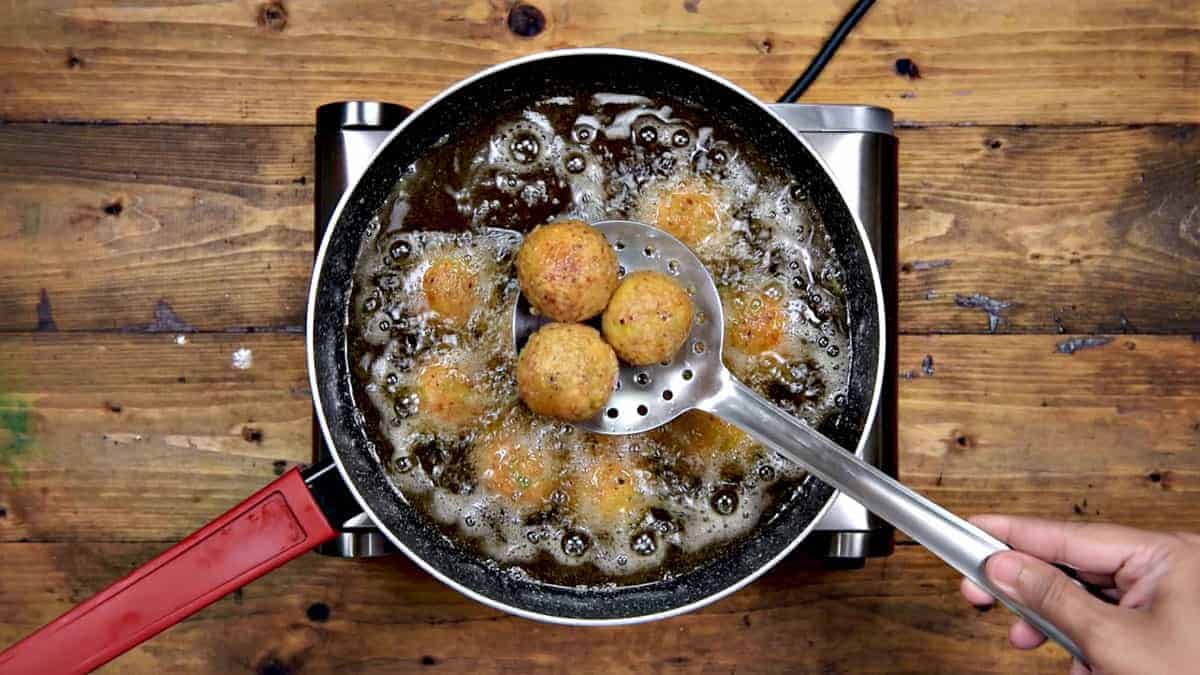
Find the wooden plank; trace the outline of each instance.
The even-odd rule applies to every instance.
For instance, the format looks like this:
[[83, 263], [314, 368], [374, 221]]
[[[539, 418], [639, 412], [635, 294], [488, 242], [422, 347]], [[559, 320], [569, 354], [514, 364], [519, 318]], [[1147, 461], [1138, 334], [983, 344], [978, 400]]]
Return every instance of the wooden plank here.
[[[10, 121], [97, 120], [247, 124], [308, 124], [316, 104], [341, 99], [384, 99], [416, 106], [455, 81], [501, 60], [547, 49], [581, 46], [612, 46], [657, 51], [711, 69], [770, 101], [777, 97], [805, 67], [851, 3], [750, 1], [736, 3], [622, 0], [607, 3], [534, 1], [544, 18], [544, 30], [532, 37], [517, 36], [507, 25], [512, 2], [496, 0], [415, 1], [403, 3], [327, 3], [309, 0], [176, 5], [58, 1], [14, 5], [0, 29], [0, 118]], [[1119, 0], [1055, 6], [1052, 12], [1041, 0], [1014, 0], [1000, 5], [986, 0], [906, 0], [880, 4], [871, 11], [809, 94], [811, 101], [878, 104], [893, 107], [906, 123], [1128, 123], [1200, 121], [1200, 5], [1196, 0], [1134, 6]], [[916, 63], [920, 78], [897, 75], [896, 60], [906, 58]]]
[[[582, 671], [611, 673], [770, 672], [856, 673], [1003, 672], [1062, 673], [1069, 658], [1055, 646], [1024, 654], [1006, 645], [1007, 613], [1002, 610], [980, 613], [957, 596], [958, 579], [952, 571], [917, 547], [903, 546], [890, 558], [855, 571], [829, 571], [794, 555], [761, 580], [710, 607], [666, 621], [627, 627], [592, 629], [545, 625], [509, 616], [475, 603], [440, 584], [407, 560], [345, 561], [309, 554], [247, 586], [110, 664], [103, 673], [220, 672], [288, 673], [449, 671], [489, 673]], [[0, 544], [6, 566], [5, 583], [0, 585], [0, 645], [15, 641], [158, 552], [159, 545], [131, 543], [37, 544]]]
[[1024, 332], [1097, 332], [1200, 333], [1200, 137], [1195, 126], [1173, 127], [1068, 129], [1048, 128], [941, 129], [901, 134], [900, 199], [900, 329], [909, 333], [990, 331], [989, 317], [983, 310], [962, 308], [963, 300], [981, 294], [1005, 304], [996, 330]]
[[[154, 320], [156, 307], [164, 300], [181, 320], [200, 330], [301, 325], [311, 260], [311, 129], [283, 127], [229, 127], [4, 125], [0, 127], [0, 331], [35, 329], [42, 289], [58, 330], [143, 329]], [[1006, 332], [1095, 332], [1200, 333], [1200, 136], [1195, 125], [1136, 128], [1027, 128], [999, 127], [901, 130], [900, 315], [902, 332], [987, 332], [990, 322], [984, 312], [955, 305], [955, 296], [985, 295], [1009, 304], [997, 329]]]
[[156, 306], [162, 301], [185, 323], [201, 330], [302, 324], [312, 257], [312, 142], [310, 129], [214, 127], [77, 127], [23, 125], [0, 127], [0, 317], [0, 330], [33, 328], [43, 288], [57, 329], [143, 329], [154, 322]]
[[[180, 537], [242, 499], [291, 465], [311, 460], [311, 401], [305, 369], [302, 335], [190, 335], [179, 345], [175, 335], [110, 335], [61, 333], [5, 336], [0, 361], [0, 391], [11, 414], [28, 419], [34, 441], [19, 453], [10, 453], [7, 470], [12, 481], [0, 480], [0, 501], [8, 515], [0, 521], [0, 540], [24, 539], [166, 540]], [[252, 366], [243, 370], [233, 366], [233, 352], [248, 349]]]
[[[195, 335], [179, 346], [170, 335], [58, 334], [0, 336], [0, 369], [5, 409], [27, 420], [31, 443], [0, 458], [0, 541], [169, 541], [178, 539], [271, 479], [277, 471], [310, 458], [310, 406], [301, 335]], [[900, 463], [903, 479], [963, 515], [1000, 511], [1051, 517], [1112, 520], [1150, 528], [1200, 529], [1200, 343], [1189, 337], [1116, 336], [1110, 344], [1060, 354], [1055, 336], [940, 336], [902, 338], [899, 359], [906, 376], [900, 380]], [[251, 349], [254, 364], [246, 371], [232, 367], [231, 353], [238, 348]], [[927, 354], [932, 376], [921, 368]]]

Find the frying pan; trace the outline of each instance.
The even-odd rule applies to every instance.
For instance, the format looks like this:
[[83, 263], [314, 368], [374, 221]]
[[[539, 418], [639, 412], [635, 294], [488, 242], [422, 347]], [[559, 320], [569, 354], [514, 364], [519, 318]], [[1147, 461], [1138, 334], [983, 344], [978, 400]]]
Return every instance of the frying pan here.
[[682, 100], [707, 111], [733, 145], [753, 145], [766, 162], [808, 188], [808, 195], [823, 222], [843, 272], [851, 343], [846, 404], [818, 429], [845, 448], [858, 449], [882, 399], [887, 334], [881, 283], [864, 229], [850, 212], [818, 155], [770, 109], [733, 84], [687, 64], [650, 54], [611, 49], [580, 49], [539, 54], [498, 65], [453, 86], [410, 115], [381, 146], [355, 185], [344, 194], [318, 251], [309, 297], [307, 332], [308, 365], [319, 429], [331, 452], [331, 461], [289, 472], [137, 570], [0, 654], [0, 673], [83, 672], [94, 669], [228, 593], [334, 537], [333, 524], [363, 511], [412, 560], [449, 586], [480, 602], [527, 618], [573, 625], [620, 624], [658, 619], [689, 611], [733, 592], [757, 578], [800, 543], [835, 497], [834, 489], [812, 477], [802, 481], [779, 510], [744, 540], [730, 544], [719, 558], [664, 581], [612, 588], [581, 588], [545, 584], [490, 564], [455, 543], [404, 499], [389, 480], [377, 445], [358, 402], [348, 357], [347, 326], [356, 257], [372, 217], [381, 210], [399, 173], [445, 136], [451, 142], [492, 121], [496, 110], [514, 110], [546, 97], [608, 91]]

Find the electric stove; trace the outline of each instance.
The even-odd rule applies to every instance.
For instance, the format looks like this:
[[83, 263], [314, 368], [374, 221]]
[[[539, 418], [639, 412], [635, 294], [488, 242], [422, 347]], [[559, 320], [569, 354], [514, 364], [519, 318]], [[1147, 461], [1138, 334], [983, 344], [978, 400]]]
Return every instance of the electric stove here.
[[[811, 104], [770, 104], [771, 108], [805, 139], [827, 165], [850, 210], [856, 214], [866, 229], [883, 281], [888, 331], [885, 377], [881, 405], [860, 456], [894, 476], [897, 468], [896, 401], [896, 299], [897, 147], [891, 110], [871, 106]], [[375, 150], [411, 111], [400, 105], [369, 101], [351, 101], [326, 104], [316, 110], [314, 231], [318, 243], [341, 196], [366, 167]], [[892, 528], [850, 498], [840, 494], [805, 541], [804, 552], [837, 567], [861, 567], [867, 558], [890, 555], [894, 540]], [[339, 536], [318, 549], [323, 554], [351, 558], [387, 555], [397, 552], [363, 512], [341, 523]], [[314, 462], [328, 455], [314, 423], [313, 446]]]

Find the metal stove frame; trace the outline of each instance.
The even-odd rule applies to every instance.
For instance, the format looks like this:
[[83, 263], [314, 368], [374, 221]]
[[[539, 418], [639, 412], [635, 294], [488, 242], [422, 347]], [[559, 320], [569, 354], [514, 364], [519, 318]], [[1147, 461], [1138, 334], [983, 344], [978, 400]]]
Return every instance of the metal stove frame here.
[[[771, 104], [771, 108], [813, 147], [832, 171], [834, 179], [850, 210], [856, 214], [866, 229], [882, 278], [888, 330], [885, 375], [880, 408], [859, 455], [895, 477], [897, 469], [896, 405], [897, 229], [897, 143], [893, 131], [892, 111], [872, 106], [811, 104]], [[325, 104], [316, 111], [314, 214], [315, 242], [320, 242], [340, 197], [366, 167], [375, 150], [411, 111], [396, 104], [367, 101], [350, 101]], [[894, 543], [893, 529], [850, 498], [840, 494], [803, 543], [805, 552], [835, 567], [861, 567], [867, 558], [891, 555]], [[317, 549], [324, 554], [346, 558], [377, 557], [397, 551], [362, 512], [341, 524], [338, 537]], [[329, 455], [314, 420], [313, 449], [314, 462]]]

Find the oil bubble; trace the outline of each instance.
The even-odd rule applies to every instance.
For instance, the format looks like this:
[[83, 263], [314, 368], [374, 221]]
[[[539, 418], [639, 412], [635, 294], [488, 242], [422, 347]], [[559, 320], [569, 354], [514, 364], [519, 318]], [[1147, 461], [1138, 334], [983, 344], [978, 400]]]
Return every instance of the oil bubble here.
[[389, 250], [389, 255], [396, 261], [400, 261], [407, 258], [412, 251], [412, 247], [410, 243], [404, 240], [398, 240], [392, 244]]
[[580, 532], [568, 532], [564, 537], [562, 541], [562, 549], [565, 554], [572, 557], [580, 557], [589, 549], [590, 542], [586, 535]]
[[583, 172], [586, 167], [586, 160], [581, 154], [574, 153], [567, 156], [565, 166], [568, 172], [575, 174]]
[[757, 470], [757, 474], [760, 480], [768, 482], [775, 480], [776, 476], [776, 472], [775, 468], [768, 464], [761, 464]]
[[509, 147], [511, 153], [514, 159], [520, 163], [527, 164], [534, 162], [539, 156], [541, 149], [538, 139], [531, 134], [521, 134], [514, 138]]
[[514, 191], [521, 186], [521, 180], [515, 175], [507, 172], [497, 172], [495, 179], [497, 188], [507, 192]]
[[594, 129], [591, 127], [583, 124], [579, 124], [574, 127], [572, 131], [572, 138], [578, 143], [585, 144], [589, 143], [594, 139], [595, 133]]
[[655, 553], [657, 546], [656, 537], [652, 531], [646, 530], [635, 535], [631, 541], [630, 548], [637, 554], [643, 556], [649, 556]]
[[657, 140], [657, 130], [652, 126], [647, 125], [638, 130], [637, 135], [638, 139], [645, 145], [653, 145]]
[[674, 132], [672, 136], [672, 144], [677, 147], [686, 147], [691, 142], [690, 136], [687, 131], [681, 129]]
[[724, 488], [714, 493], [710, 501], [713, 510], [720, 515], [725, 516], [731, 515], [737, 510], [738, 504], [738, 497], [735, 491], [731, 488]]

